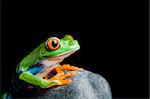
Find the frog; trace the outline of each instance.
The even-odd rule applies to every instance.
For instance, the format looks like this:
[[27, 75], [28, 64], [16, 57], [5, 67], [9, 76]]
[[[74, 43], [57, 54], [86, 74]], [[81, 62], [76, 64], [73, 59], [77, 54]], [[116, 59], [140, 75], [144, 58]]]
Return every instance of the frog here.
[[[58, 37], [54, 36], [50, 37], [42, 43], [21, 60], [21, 62], [16, 66], [16, 70], [17, 78], [21, 81], [26, 82], [27, 84], [35, 86], [41, 88], [51, 88], [51, 87], [59, 85], [59, 86], [69, 84], [72, 82], [72, 79], [65, 79], [76, 75], [76, 71], [79, 70], [83, 70], [83, 68], [75, 67], [77, 66], [72, 66], [68, 64], [60, 65], [61, 62], [63, 62], [63, 60], [71, 55], [80, 49], [80, 46], [77, 40], [74, 39], [73, 36], [66, 34], [63, 38], [59, 39]], [[48, 74], [55, 70], [56, 72], [56, 74], [50, 78], [49, 78]], [[70, 72], [65, 73], [64, 70], [70, 70]], [[7, 95], [6, 94], [2, 96], [6, 98]]]

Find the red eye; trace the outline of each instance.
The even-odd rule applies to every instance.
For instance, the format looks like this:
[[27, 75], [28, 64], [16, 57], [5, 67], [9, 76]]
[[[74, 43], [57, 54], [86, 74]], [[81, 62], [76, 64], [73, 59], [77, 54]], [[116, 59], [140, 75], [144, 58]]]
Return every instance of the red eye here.
[[55, 50], [59, 48], [60, 44], [60, 40], [59, 39], [55, 37], [52, 37], [49, 39], [48, 40], [46, 43], [47, 48], [53, 50]]

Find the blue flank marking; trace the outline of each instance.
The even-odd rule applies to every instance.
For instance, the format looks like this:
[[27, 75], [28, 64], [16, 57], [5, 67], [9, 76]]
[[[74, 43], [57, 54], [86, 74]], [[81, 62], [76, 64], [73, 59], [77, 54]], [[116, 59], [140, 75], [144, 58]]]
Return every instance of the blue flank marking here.
[[44, 67], [45, 66], [37, 66], [35, 67], [34, 67], [28, 70], [30, 72], [34, 75], [35, 74], [41, 71]]

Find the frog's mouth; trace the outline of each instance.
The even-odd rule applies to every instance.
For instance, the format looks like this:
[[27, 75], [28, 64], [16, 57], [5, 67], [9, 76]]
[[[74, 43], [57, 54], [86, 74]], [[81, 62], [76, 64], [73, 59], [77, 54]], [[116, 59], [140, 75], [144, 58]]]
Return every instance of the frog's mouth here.
[[47, 57], [41, 60], [40, 63], [43, 67], [44, 65], [44, 69], [42, 70], [38, 73], [36, 75], [42, 78], [44, 77], [55, 68], [59, 66], [59, 65], [64, 59], [65, 58], [69, 57], [70, 55], [74, 53], [78, 50], [80, 49], [74, 49], [76, 50], [69, 51], [58, 55], [54, 57]]

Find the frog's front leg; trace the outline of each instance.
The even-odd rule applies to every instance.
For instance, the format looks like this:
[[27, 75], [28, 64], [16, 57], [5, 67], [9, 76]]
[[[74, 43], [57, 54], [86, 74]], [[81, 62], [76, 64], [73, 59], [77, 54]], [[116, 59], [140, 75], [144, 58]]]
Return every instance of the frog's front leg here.
[[72, 66], [68, 64], [65, 64], [60, 67], [58, 67], [59, 69], [64, 70], [72, 70], [76, 71], [79, 70], [83, 70], [83, 68], [79, 68], [75, 66]]
[[[61, 66], [55, 68], [55, 70], [57, 73], [55, 76], [49, 79], [48, 79], [48, 75], [44, 78], [48, 80], [50, 81], [57, 80], [60, 82], [56, 85], [61, 85], [70, 84], [72, 81], [72, 79], [65, 79], [67, 78], [75, 75], [77, 73], [75, 71], [77, 70], [82, 70], [84, 69], [80, 68], [74, 66], [70, 66], [69, 64], [65, 64]], [[76, 70], [74, 71], [68, 72], [69, 73], [64, 74], [64, 71], [62, 70]], [[51, 87], [50, 85], [49, 87]]]
[[[68, 72], [68, 73], [60, 75], [58, 75], [60, 74], [56, 75], [50, 79], [47, 80], [50, 82], [57, 80], [59, 82], [56, 84], [55, 85], [61, 85], [70, 84], [72, 81], [72, 79], [65, 79], [68, 77], [76, 75], [75, 74], [75, 72]], [[50, 87], [55, 86], [53, 85], [48, 86]]]

